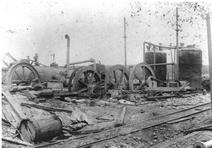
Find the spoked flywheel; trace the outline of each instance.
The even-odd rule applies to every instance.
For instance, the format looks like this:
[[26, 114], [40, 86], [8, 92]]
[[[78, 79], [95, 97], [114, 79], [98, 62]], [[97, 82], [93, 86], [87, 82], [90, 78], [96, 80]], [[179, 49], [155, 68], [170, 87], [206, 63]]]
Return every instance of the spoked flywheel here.
[[36, 80], [40, 81], [40, 77], [36, 69], [30, 64], [26, 62], [21, 62], [23, 61], [16, 63], [12, 65], [9, 69], [6, 74], [6, 85], [17, 84], [17, 85], [22, 84], [27, 85], [31, 84], [32, 80], [38, 79]]
[[138, 90], [142, 89], [143, 86], [145, 86], [146, 82], [149, 77], [155, 78], [155, 74], [151, 67], [146, 64], [142, 63], [137, 64], [135, 67], [134, 66], [131, 72], [130, 73], [129, 82], [129, 86], [131, 90]]
[[120, 65], [117, 65], [110, 67], [106, 74], [105, 83], [105, 90], [112, 89], [121, 89], [126, 90], [128, 89], [129, 81], [129, 73], [128, 71], [124, 66]]
[[72, 84], [72, 88], [68, 90], [70, 91], [87, 92], [91, 94], [98, 93], [98, 91], [102, 82], [98, 73], [92, 67], [88, 66], [89, 67], [83, 67], [76, 71], [73, 80], [68, 84]]

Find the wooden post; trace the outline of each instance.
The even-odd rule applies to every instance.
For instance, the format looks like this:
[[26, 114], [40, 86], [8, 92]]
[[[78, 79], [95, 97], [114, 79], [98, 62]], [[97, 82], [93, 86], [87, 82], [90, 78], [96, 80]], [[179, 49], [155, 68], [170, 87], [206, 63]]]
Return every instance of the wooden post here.
[[[210, 90], [211, 104], [211, 108], [212, 106], [212, 50], [211, 35], [211, 29], [210, 18], [210, 14], [208, 13], [206, 17], [207, 27], [207, 32], [208, 44], [208, 48], [209, 62], [209, 69], [210, 77], [209, 75], [210, 79]], [[212, 108], [211, 109], [212, 111]]]
[[70, 59], [69, 55], [70, 57], [70, 38], [68, 34], [66, 34], [65, 37], [67, 40], [67, 51], [66, 55], [67, 53], [66, 57], [67, 55], [66, 60], [67, 72], [69, 72], [69, 67]]
[[175, 54], [176, 58], [176, 65], [175, 69], [176, 67], [175, 76], [175, 80], [179, 80], [179, 44], [178, 46], [179, 42], [178, 38], [179, 36], [179, 30], [178, 26], [179, 28], [178, 21], [179, 16], [178, 13], [178, 8], [176, 8], [176, 50]]
[[146, 63], [145, 52], [145, 45], [146, 43], [144, 41], [143, 46], [143, 63]]

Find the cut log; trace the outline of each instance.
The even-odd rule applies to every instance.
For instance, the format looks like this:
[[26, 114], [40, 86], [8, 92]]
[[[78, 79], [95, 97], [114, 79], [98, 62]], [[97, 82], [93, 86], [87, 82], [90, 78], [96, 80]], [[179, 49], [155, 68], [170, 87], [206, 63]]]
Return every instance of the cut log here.
[[57, 136], [61, 133], [62, 129], [62, 123], [60, 119], [56, 116], [50, 116], [50, 117], [43, 119], [26, 119], [22, 120], [19, 128], [20, 134], [21, 132], [22, 139], [26, 141], [31, 143], [33, 142], [44, 141], [49, 140], [56, 136]]

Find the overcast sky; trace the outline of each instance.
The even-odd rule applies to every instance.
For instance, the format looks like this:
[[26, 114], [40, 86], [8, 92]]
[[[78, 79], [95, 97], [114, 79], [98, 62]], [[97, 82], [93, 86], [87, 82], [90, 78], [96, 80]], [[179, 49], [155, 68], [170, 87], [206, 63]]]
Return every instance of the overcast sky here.
[[[203, 16], [199, 15], [195, 12], [189, 6], [185, 6], [180, 3], [173, 3], [152, 1], [150, 2], [126, 0], [98, 0], [94, 1], [68, 0], [8, 0], [0, 3], [0, 16], [4, 19], [0, 21], [1, 44], [0, 45], [1, 51], [4, 53], [9, 51], [16, 59], [22, 59], [28, 56], [32, 58], [35, 53], [38, 53], [40, 62], [49, 65], [52, 61], [51, 54], [55, 53], [56, 62], [60, 65], [64, 65], [66, 61], [66, 45], [65, 34], [69, 34], [71, 39], [70, 62], [74, 62], [93, 58], [104, 64], [124, 64], [123, 20], [126, 16], [127, 24], [127, 58], [128, 64], [136, 64], [142, 61], [142, 44], [145, 40], [156, 44], [161, 43], [167, 47], [170, 43], [175, 46], [175, 10], [177, 5], [179, 8], [181, 30], [178, 41], [187, 44], [196, 44], [203, 52], [203, 64], [208, 64], [206, 24]], [[191, 17], [193, 17], [191, 22]]]

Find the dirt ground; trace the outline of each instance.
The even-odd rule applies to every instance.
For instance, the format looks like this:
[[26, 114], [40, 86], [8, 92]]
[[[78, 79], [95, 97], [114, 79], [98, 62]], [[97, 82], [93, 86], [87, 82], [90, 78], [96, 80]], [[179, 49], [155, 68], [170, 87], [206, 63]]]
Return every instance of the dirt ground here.
[[[201, 94], [191, 94], [181, 98], [177, 97], [160, 100], [153, 101], [149, 101], [145, 100], [138, 95], [134, 95], [130, 94], [127, 98], [135, 98], [140, 101], [139, 104], [132, 104], [120, 103], [120, 100], [112, 98], [98, 99], [90, 100], [82, 99], [77, 101], [72, 98], [69, 98], [68, 101], [48, 100], [44, 103], [50, 103], [54, 106], [71, 106], [75, 105], [85, 112], [89, 118], [94, 124], [106, 122], [110, 122], [115, 120], [120, 112], [122, 107], [125, 106], [126, 110], [124, 121], [125, 126], [121, 127], [126, 133], [131, 128], [139, 127], [145, 124], [158, 121], [163, 118], [168, 114], [170, 114], [196, 106], [202, 104], [210, 102], [210, 95], [208, 94], [205, 95]], [[179, 147], [183, 148], [192, 147], [193, 143], [197, 141], [203, 140], [207, 140], [212, 139], [212, 132], [208, 131], [204, 131], [194, 132], [186, 135], [184, 132], [186, 130], [202, 126], [206, 124], [212, 123], [211, 113], [210, 109], [201, 113], [196, 114], [183, 118], [185, 120], [176, 120], [148, 128], [145, 128], [136, 132], [131, 132], [128, 134], [121, 135], [111, 139], [106, 140], [96, 139], [96, 140], [100, 141], [90, 145], [87, 147], [98, 148], [100, 147], [105, 148], [132, 148], [130, 147], [150, 148], [148, 147], [157, 148], [161, 147], [168, 148], [175, 148]], [[45, 146], [46, 147], [80, 147], [80, 142], [85, 141], [85, 140], [80, 141], [80, 139], [73, 143], [72, 140], [67, 140], [53, 145]], [[10, 128], [5, 125], [2, 126], [4, 136], [12, 136], [16, 131]], [[3, 147], [24, 147], [19, 145], [13, 144], [7, 142], [3, 142]], [[92, 137], [90, 133], [90, 135], [84, 135], [88, 139]], [[78, 136], [80, 135], [73, 135], [73, 138]], [[196, 111], [201, 110], [197, 108]], [[92, 134], [95, 135], [96, 133]], [[76, 145], [74, 144], [79, 143]]]

